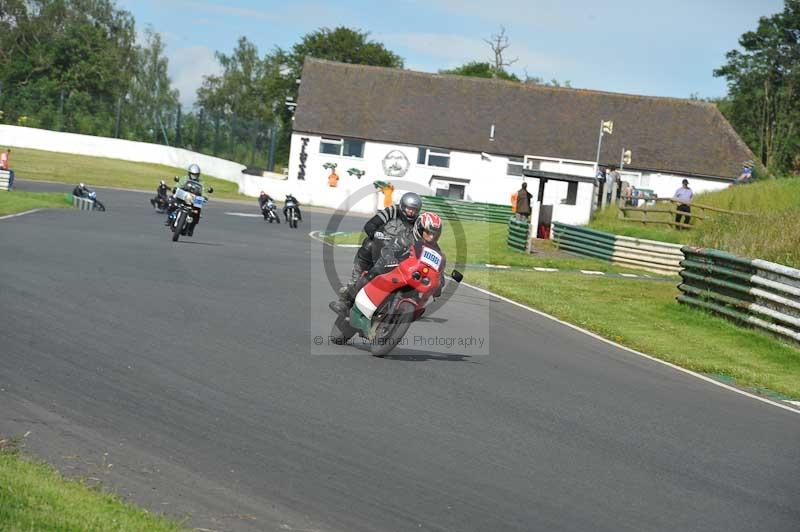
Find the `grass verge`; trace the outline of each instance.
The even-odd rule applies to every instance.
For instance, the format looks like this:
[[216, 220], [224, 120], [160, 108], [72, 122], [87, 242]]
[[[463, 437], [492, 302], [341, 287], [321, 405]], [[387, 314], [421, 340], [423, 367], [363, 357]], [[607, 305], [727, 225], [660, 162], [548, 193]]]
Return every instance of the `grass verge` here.
[[0, 191], [0, 216], [18, 213], [40, 208], [66, 208], [71, 207], [71, 203], [65, 194], [61, 193], [43, 193], [16, 191]]
[[66, 480], [46, 464], [29, 460], [20, 455], [15, 441], [0, 437], [0, 530], [14, 531], [43, 530], [84, 531], [177, 531], [182, 529], [177, 523], [153, 515], [123, 502], [117, 496], [103, 492], [79, 482]]
[[546, 273], [515, 271], [490, 271], [470, 269], [465, 276], [466, 281], [542, 311], [624, 345], [688, 369], [703, 373], [731, 377], [740, 386], [768, 389], [800, 400], [800, 351], [783, 343], [763, 332], [742, 328], [721, 318], [677, 304], [675, 283], [577, 275], [566, 273]]
[[[43, 151], [23, 148], [13, 148], [12, 153], [14, 170], [18, 178], [30, 180], [56, 181], [75, 185], [82, 181], [90, 187], [101, 186], [155, 191], [159, 181], [163, 179], [171, 186], [173, 176], [181, 176], [185, 174], [185, 169], [155, 164], [133, 162], [114, 159]], [[238, 184], [208, 176], [203, 176], [204, 185], [214, 187], [214, 197], [233, 199], [250, 199], [238, 193]]]

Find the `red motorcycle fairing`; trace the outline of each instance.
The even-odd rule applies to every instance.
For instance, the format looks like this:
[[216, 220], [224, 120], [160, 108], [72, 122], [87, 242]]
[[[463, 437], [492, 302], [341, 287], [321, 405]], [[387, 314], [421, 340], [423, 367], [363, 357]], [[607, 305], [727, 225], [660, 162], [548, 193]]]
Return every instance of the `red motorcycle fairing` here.
[[433, 294], [440, 284], [442, 256], [439, 252], [419, 242], [412, 244], [409, 256], [400, 262], [397, 267], [386, 273], [376, 276], [365, 285], [356, 296], [355, 303], [361, 312], [367, 319], [371, 319], [376, 309], [393, 293], [399, 289], [409, 287], [410, 295], [402, 298], [398, 301], [410, 301], [417, 309], [417, 314], [421, 314], [421, 310], [428, 298]]

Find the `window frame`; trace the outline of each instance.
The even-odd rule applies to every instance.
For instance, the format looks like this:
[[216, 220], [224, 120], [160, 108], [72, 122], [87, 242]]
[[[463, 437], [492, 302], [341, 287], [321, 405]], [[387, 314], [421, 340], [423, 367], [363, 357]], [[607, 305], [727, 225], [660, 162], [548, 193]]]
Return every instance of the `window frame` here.
[[[429, 147], [418, 147], [418, 151], [417, 164], [426, 166], [430, 166], [440, 168], [450, 168], [451, 151], [446, 149]], [[447, 165], [431, 164], [431, 156], [446, 159]]]
[[[324, 155], [329, 155], [342, 157], [364, 159], [364, 154], [366, 141], [359, 139], [343, 137], [321, 137], [320, 142], [320, 153]], [[352, 145], [351, 143], [361, 144], [360, 155], [345, 154], [345, 145]], [[323, 146], [336, 146], [337, 150], [336, 153], [323, 150]]]
[[[510, 176], [521, 177], [523, 176], [523, 170], [525, 167], [525, 162], [523, 157], [508, 157], [508, 161], [506, 171], [506, 175]], [[510, 172], [512, 167], [518, 168], [518, 173], [514, 172]]]

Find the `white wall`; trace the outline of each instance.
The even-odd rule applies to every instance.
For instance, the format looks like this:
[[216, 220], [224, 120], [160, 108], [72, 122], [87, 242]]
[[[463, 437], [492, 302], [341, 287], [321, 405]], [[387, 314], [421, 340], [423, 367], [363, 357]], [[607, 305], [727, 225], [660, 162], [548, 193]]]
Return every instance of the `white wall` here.
[[[240, 173], [246, 166], [233, 162], [183, 149], [148, 143], [31, 128], [6, 125], [0, 125], [0, 146], [17, 147], [116, 159], [159, 164], [185, 169], [192, 163], [199, 164], [203, 174], [234, 182], [241, 184], [244, 174]], [[11, 160], [13, 166], [13, 149]]]
[[[508, 157], [491, 155], [488, 161], [483, 159], [479, 153], [472, 153], [451, 151], [450, 166], [446, 168], [417, 164], [418, 147], [412, 146], [373, 142], [365, 142], [363, 158], [345, 157], [320, 153], [320, 136], [293, 133], [290, 155], [288, 183], [263, 182], [265, 186], [272, 186], [276, 190], [293, 189], [299, 201], [332, 207], [337, 207], [342, 204], [347, 196], [365, 186], [370, 186], [376, 180], [397, 182], [410, 181], [419, 186], [428, 187], [433, 176], [451, 177], [470, 180], [465, 189], [465, 200], [509, 205], [512, 193], [519, 189], [522, 180], [520, 176], [506, 176]], [[387, 177], [383, 169], [383, 158], [394, 149], [402, 152], [409, 161], [408, 172], [401, 178]], [[305, 181], [299, 181], [301, 138], [308, 138]], [[323, 168], [324, 163], [337, 163], [336, 172], [340, 179], [336, 188], [328, 187], [329, 170]], [[353, 209], [358, 211], [373, 212], [376, 206], [376, 198], [361, 200]], [[346, 173], [349, 168], [357, 168], [367, 173], [360, 179]], [[398, 187], [393, 195], [396, 200], [405, 191]], [[429, 189], [429, 194], [435, 194], [434, 189]]]

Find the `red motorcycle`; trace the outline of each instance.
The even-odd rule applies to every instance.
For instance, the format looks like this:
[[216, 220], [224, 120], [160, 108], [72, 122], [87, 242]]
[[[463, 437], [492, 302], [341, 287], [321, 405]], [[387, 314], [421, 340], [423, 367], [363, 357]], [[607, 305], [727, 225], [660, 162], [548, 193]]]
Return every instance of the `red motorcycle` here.
[[[358, 291], [349, 315], [337, 317], [330, 335], [331, 342], [341, 346], [357, 334], [369, 340], [371, 354], [378, 357], [385, 356], [401, 343], [412, 322], [417, 320], [424, 314], [426, 305], [439, 288], [443, 273], [444, 258], [441, 253], [418, 240], [410, 244], [399, 239], [384, 243], [374, 267], [363, 275], [357, 286]], [[451, 274], [452, 279], [460, 283], [464, 276], [454, 269]]]

